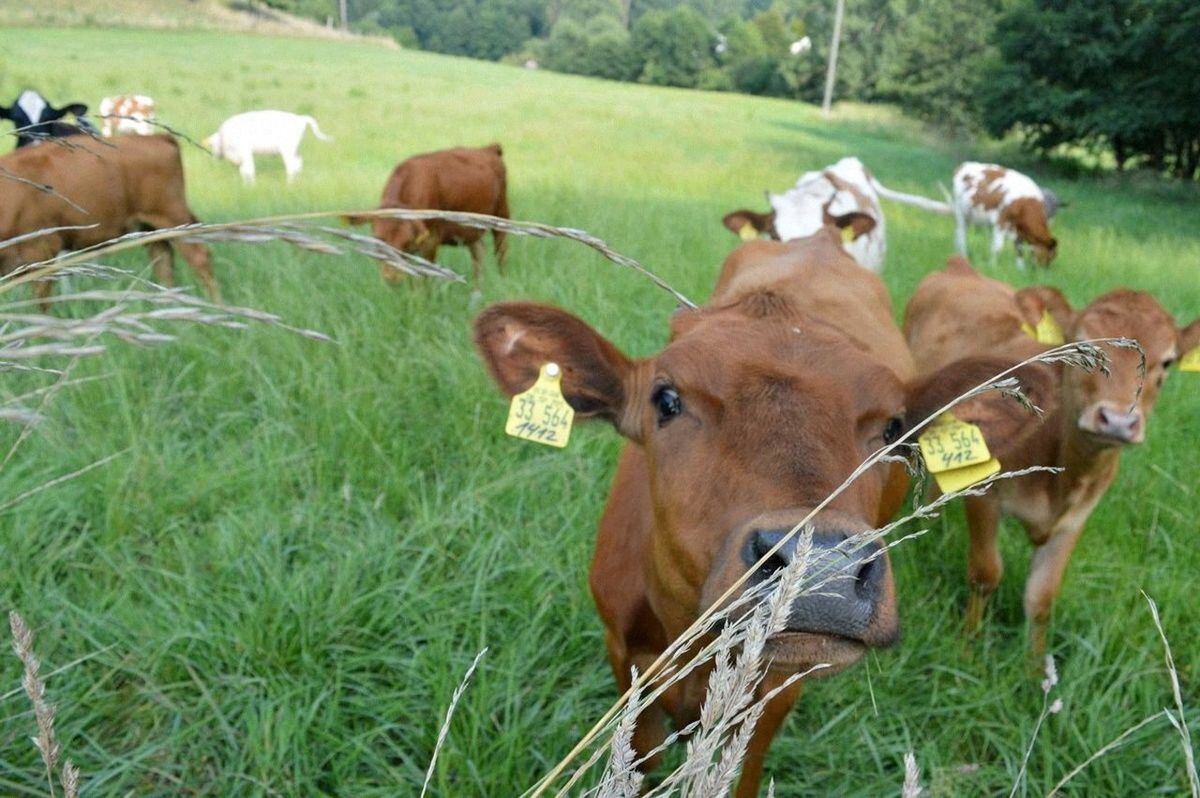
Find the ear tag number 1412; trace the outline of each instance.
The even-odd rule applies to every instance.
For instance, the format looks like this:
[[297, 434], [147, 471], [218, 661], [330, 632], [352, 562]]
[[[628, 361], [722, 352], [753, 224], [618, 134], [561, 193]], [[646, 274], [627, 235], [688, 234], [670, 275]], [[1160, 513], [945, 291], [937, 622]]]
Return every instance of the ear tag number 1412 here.
[[541, 369], [537, 381], [527, 390], [513, 396], [505, 428], [507, 434], [521, 439], [561, 448], [567, 446], [573, 421], [574, 411], [564, 398], [561, 387], [562, 371], [556, 363], [547, 363]]
[[962, 490], [1000, 471], [1000, 463], [990, 453], [978, 426], [961, 421], [949, 413], [944, 413], [918, 439], [920, 449], [928, 470], [933, 474], [940, 489], [945, 493]]

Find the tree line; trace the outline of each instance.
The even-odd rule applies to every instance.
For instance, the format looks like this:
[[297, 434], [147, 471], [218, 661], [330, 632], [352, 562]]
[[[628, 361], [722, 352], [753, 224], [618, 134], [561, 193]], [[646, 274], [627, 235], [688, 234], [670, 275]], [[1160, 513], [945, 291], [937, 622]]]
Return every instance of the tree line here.
[[[1145, 167], [1193, 180], [1200, 171], [1200, 32], [1200, 5], [1191, 0], [847, 0], [835, 91], [836, 98], [894, 103], [910, 114], [956, 133], [1020, 134], [1031, 147], [1045, 152], [1067, 144], [1110, 156], [1118, 168]], [[352, 29], [394, 36], [403, 46], [618, 80], [820, 101], [834, 20], [832, 0], [413, 0], [347, 0]], [[337, 0], [265, 0], [270, 6], [323, 20], [337, 15]]]

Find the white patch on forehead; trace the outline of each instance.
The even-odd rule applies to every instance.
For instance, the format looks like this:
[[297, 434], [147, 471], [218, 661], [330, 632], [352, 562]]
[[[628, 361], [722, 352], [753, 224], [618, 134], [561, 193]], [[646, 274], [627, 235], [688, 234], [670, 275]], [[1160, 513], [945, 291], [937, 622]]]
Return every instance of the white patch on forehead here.
[[503, 354], [508, 355], [512, 353], [516, 345], [520, 340], [526, 334], [526, 330], [520, 329], [511, 334], [509, 338], [504, 343]]
[[47, 107], [47, 103], [41, 95], [35, 91], [31, 90], [26, 90], [20, 96], [16, 104], [25, 114], [31, 123], [38, 123], [41, 119], [42, 112]]

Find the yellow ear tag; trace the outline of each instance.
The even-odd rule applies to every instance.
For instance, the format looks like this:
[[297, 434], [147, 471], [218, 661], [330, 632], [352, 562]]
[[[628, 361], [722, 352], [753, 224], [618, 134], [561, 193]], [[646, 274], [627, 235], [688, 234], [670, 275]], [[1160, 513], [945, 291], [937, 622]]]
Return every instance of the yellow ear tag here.
[[970, 486], [1000, 471], [1000, 462], [990, 455], [980, 429], [975, 425], [961, 421], [949, 413], [944, 413], [917, 440], [928, 470], [933, 473], [939, 487], [945, 493], [954, 492]]
[[841, 236], [844, 243], [849, 243], [855, 239], [855, 233], [852, 226], [841, 228]]
[[753, 240], [757, 238], [759, 234], [757, 230], [750, 222], [746, 222], [738, 229], [738, 234], [741, 239], [745, 241]]
[[507, 435], [560, 448], [567, 446], [573, 421], [574, 411], [564, 398], [561, 388], [561, 369], [556, 363], [547, 363], [542, 368], [535, 384], [527, 390], [513, 397], [505, 428]]
[[1025, 334], [1043, 344], [1057, 346], [1065, 344], [1065, 337], [1062, 330], [1049, 311], [1045, 311], [1036, 326], [1025, 323], [1021, 324], [1021, 329]]
[[1200, 345], [1183, 355], [1179, 363], [1179, 371], [1200, 372]]

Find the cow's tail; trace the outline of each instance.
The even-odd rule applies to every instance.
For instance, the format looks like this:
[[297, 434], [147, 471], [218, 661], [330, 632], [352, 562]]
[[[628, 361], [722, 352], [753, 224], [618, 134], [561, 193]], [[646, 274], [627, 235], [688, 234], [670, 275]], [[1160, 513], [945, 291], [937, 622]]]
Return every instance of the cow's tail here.
[[941, 202], [921, 196], [896, 191], [886, 188], [872, 175], [870, 179], [873, 187], [879, 196], [892, 201], [917, 207], [929, 211], [945, 215], [953, 215], [951, 204]]
[[307, 126], [311, 128], [315, 136], [322, 141], [332, 141], [333, 137], [325, 135], [319, 128], [315, 119], [311, 116], [306, 116], [302, 117]]

